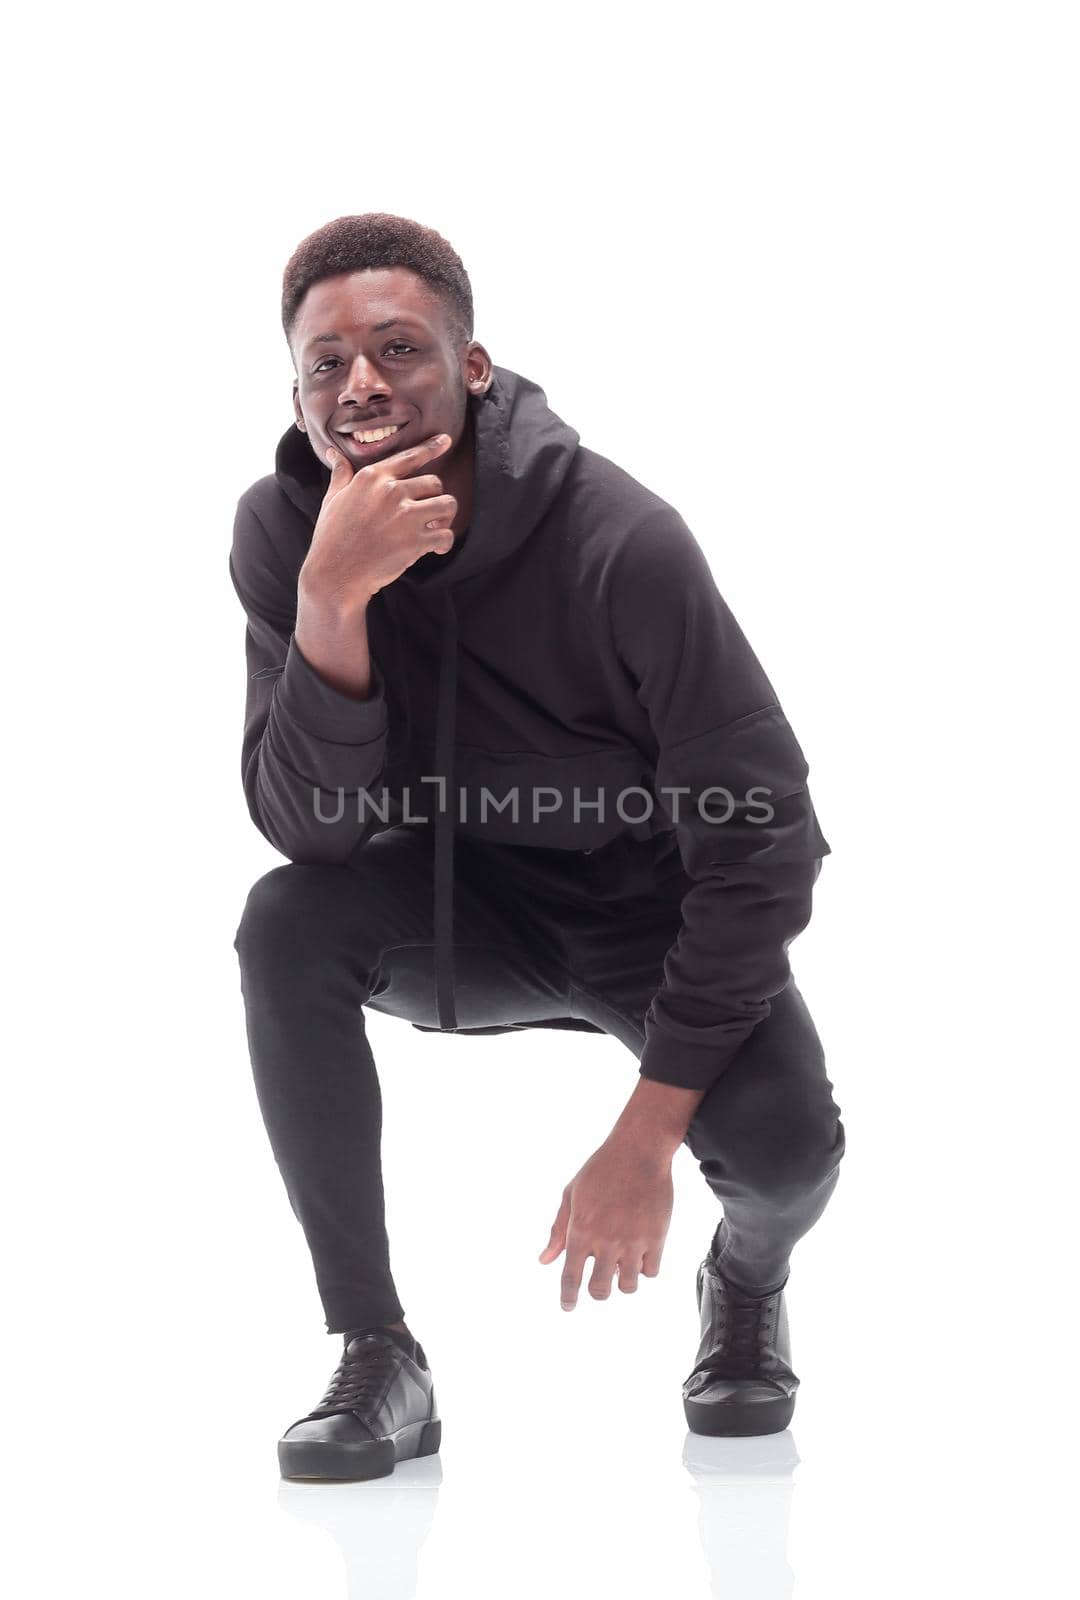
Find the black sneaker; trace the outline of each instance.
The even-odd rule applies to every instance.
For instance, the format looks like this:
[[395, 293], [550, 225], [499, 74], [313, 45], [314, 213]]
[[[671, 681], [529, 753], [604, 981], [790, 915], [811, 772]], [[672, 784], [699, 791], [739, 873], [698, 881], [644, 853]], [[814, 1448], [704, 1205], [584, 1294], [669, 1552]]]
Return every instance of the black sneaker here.
[[369, 1328], [347, 1334], [344, 1352], [323, 1399], [307, 1416], [292, 1424], [278, 1442], [278, 1458], [282, 1477], [353, 1481], [390, 1475], [398, 1461], [437, 1453], [441, 1443], [441, 1424], [437, 1412], [432, 1376], [421, 1347], [414, 1342], [415, 1360], [387, 1329]]
[[697, 1271], [697, 1294], [702, 1330], [697, 1363], [683, 1385], [684, 1409], [690, 1430], [699, 1434], [730, 1436], [764, 1435], [784, 1430], [791, 1422], [799, 1380], [790, 1367], [790, 1340], [783, 1288], [772, 1294], [754, 1297], [725, 1279], [710, 1252]]

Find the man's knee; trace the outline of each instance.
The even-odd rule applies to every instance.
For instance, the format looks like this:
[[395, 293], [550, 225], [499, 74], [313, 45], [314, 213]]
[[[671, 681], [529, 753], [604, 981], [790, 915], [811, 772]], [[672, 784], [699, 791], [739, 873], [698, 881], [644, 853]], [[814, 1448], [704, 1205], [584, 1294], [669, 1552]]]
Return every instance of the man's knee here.
[[738, 1181], [779, 1208], [794, 1203], [829, 1180], [837, 1169], [845, 1150], [845, 1132], [837, 1108], [826, 1093], [803, 1101], [754, 1095], [737, 1099], [724, 1095], [722, 1078], [702, 1101], [688, 1132], [687, 1144], [701, 1163], [715, 1163], [719, 1172]]
[[823, 1118], [807, 1118], [793, 1138], [790, 1147], [780, 1152], [779, 1171], [774, 1174], [771, 1192], [777, 1203], [782, 1205], [789, 1200], [800, 1201], [805, 1195], [818, 1189], [834, 1178], [844, 1153], [845, 1133], [839, 1115], [835, 1111]]
[[295, 962], [299, 954], [332, 936], [335, 904], [355, 885], [349, 883], [347, 866], [287, 863], [270, 870], [251, 886], [233, 942], [243, 965], [270, 969]]

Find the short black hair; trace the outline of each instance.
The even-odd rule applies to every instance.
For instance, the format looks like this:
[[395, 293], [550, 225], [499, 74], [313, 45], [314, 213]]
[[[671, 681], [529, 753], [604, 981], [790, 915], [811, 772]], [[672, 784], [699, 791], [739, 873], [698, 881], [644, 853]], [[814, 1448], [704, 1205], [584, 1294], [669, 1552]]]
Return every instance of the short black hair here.
[[284, 271], [281, 312], [286, 339], [291, 341], [291, 331], [304, 296], [315, 283], [332, 276], [375, 268], [403, 267], [415, 272], [440, 296], [445, 312], [448, 330], [455, 346], [472, 340], [474, 311], [470, 281], [459, 256], [439, 233], [410, 219], [382, 212], [340, 217], [320, 227], [297, 246]]

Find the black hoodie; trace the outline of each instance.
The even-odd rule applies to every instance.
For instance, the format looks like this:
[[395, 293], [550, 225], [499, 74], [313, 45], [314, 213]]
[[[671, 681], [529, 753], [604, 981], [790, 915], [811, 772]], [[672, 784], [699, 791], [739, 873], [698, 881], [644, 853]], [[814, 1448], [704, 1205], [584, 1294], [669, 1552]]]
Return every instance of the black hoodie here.
[[404, 822], [435, 826], [435, 1001], [441, 1029], [455, 1029], [452, 965], [453, 831], [498, 844], [587, 853], [605, 898], [644, 894], [675, 871], [683, 875], [682, 926], [646, 1018], [641, 1075], [676, 1086], [705, 1089], [719, 1076], [791, 976], [786, 948], [808, 922], [821, 859], [829, 853], [807, 789], [808, 766], [767, 677], [717, 588], [703, 552], [677, 511], [612, 462], [579, 444], [579, 434], [552, 412], [537, 384], [497, 366], [487, 394], [468, 398], [475, 430], [476, 476], [473, 517], [448, 555], [428, 553], [372, 599], [367, 614], [373, 685], [366, 701], [339, 692], [316, 673], [294, 644], [297, 584], [330, 474], [295, 425], [278, 442], [275, 472], [255, 482], [238, 500], [229, 571], [247, 616], [247, 695], [241, 771], [250, 815], [268, 841], [292, 861], [344, 863], [378, 830]]

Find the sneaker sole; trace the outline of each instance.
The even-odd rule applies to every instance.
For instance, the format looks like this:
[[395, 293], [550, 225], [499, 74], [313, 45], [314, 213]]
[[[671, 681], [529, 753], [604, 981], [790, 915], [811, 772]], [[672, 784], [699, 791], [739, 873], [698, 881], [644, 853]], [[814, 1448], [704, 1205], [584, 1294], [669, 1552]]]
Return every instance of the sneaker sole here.
[[380, 1439], [349, 1444], [306, 1440], [278, 1440], [278, 1457], [282, 1478], [339, 1481], [359, 1481], [390, 1475], [398, 1462], [436, 1454], [441, 1446], [441, 1418], [429, 1422], [406, 1425], [395, 1434]]
[[741, 1437], [771, 1434], [782, 1431], [791, 1423], [796, 1399], [792, 1396], [769, 1401], [757, 1401], [741, 1405], [729, 1402], [711, 1404], [684, 1398], [684, 1410], [688, 1425], [693, 1433], [712, 1436]]

